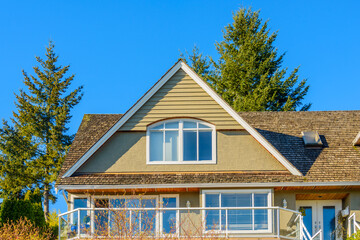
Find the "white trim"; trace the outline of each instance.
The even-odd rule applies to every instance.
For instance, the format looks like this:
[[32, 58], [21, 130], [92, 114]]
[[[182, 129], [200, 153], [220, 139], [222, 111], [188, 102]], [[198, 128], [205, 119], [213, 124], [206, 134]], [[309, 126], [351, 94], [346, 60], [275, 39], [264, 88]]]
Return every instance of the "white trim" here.
[[258, 183], [202, 183], [180, 184], [149, 184], [127, 185], [59, 185], [56, 187], [60, 190], [65, 190], [78, 189], [76, 190], [85, 189], [132, 189], [145, 188], [143, 189], [152, 188], [221, 188], [225, 187], [227, 188], [231, 187], [235, 188], [242, 187], [246, 188], [251, 187], [293, 187], [316, 186], [360, 186], [360, 181], [356, 181], [352, 182], [280, 182]]
[[[187, 165], [200, 164], [217, 164], [216, 148], [217, 144], [216, 135], [216, 127], [211, 124], [197, 119], [187, 118], [174, 118], [176, 119], [171, 119], [158, 122], [149, 126], [148, 127], [146, 133], [146, 165], [158, 165], [177, 164], [175, 165], [183, 164]], [[212, 160], [205, 160], [183, 161], [183, 153], [184, 149], [183, 142], [183, 132], [187, 130], [192, 130], [197, 131], [197, 133], [204, 131], [211, 132], [212, 144], [212, 153], [211, 151], [212, 156]], [[177, 154], [178, 160], [176, 161], [150, 161], [150, 132], [153, 131], [163, 132], [167, 130], [170, 131], [178, 131], [178, 156]], [[179, 128], [170, 129], [152, 130], [152, 128], [168, 123], [173, 122], [179, 122]], [[195, 128], [184, 129], [183, 125], [184, 121], [196, 123], [197, 127]], [[209, 128], [200, 129], [197, 124], [202, 124], [208, 126]], [[197, 155], [199, 155], [199, 148], [198, 144], [199, 138], [197, 134]], [[165, 146], [163, 146], [163, 155], [165, 155]]]
[[69, 177], [113, 135], [121, 126], [161, 88], [179, 69], [183, 70], [201, 87], [241, 125], [283, 165], [286, 168], [294, 175], [302, 176], [302, 173], [297, 169], [274, 147], [256, 130], [240, 117], [240, 115], [233, 110], [224, 100], [209, 87], [207, 83], [202, 80], [190, 67], [181, 60], [180, 60], [139, 100], [136, 104], [127, 111], [117, 123], [76, 162], [62, 177]]

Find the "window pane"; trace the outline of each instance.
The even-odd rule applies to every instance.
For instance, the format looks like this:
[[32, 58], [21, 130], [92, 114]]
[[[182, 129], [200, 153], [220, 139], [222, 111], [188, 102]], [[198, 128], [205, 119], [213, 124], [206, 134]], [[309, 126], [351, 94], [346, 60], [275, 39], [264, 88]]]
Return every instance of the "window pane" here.
[[[163, 233], [176, 233], [176, 210], [169, 210], [163, 212]], [[163, 208], [169, 208], [176, 207], [176, 198], [174, 197], [164, 197], [163, 200]]]
[[150, 161], [162, 161], [163, 159], [163, 132], [150, 132]]
[[152, 127], [151, 130], [158, 130], [163, 129], [164, 125], [165, 124], [161, 124], [155, 127]]
[[[105, 210], [95, 210], [94, 219], [95, 231], [98, 235], [102, 236], [108, 233], [108, 219], [110, 218], [109, 213], [109, 211]], [[108, 208], [109, 206], [109, 200], [107, 199], [95, 199], [95, 208]]]
[[167, 122], [169, 123], [165, 123], [165, 128], [168, 129], [178, 129], [179, 125], [179, 122]]
[[[206, 210], [205, 213], [206, 225], [205, 223], [206, 230], [219, 230], [220, 218], [220, 210]], [[206, 194], [205, 199], [205, 206], [208, 207], [219, 207], [219, 194]]]
[[[80, 210], [80, 233], [82, 234], [86, 232], [89, 229], [90, 225], [90, 217], [88, 211], [84, 210]], [[74, 201], [74, 209], [83, 208], [87, 208], [87, 199], [85, 198], [75, 198]], [[73, 228], [75, 228], [72, 230], [76, 231], [78, 230], [77, 226], [78, 222], [78, 212], [76, 212], [72, 214], [73, 220], [73, 224], [74, 224]]]
[[178, 131], [165, 131], [165, 161], [177, 161], [178, 159]]
[[184, 121], [183, 126], [183, 128], [197, 128], [197, 123], [195, 122], [188, 121]]
[[[140, 211], [134, 210], [132, 210], [131, 213], [131, 225], [130, 232], [134, 233], [138, 233], [140, 229]], [[140, 199], [139, 199], [133, 198], [135, 199], [126, 199], [126, 207], [129, 208], [139, 208], [140, 206]], [[126, 219], [129, 219], [130, 221], [130, 211], [127, 211]]]
[[203, 124], [199, 123], [199, 128], [204, 129], [210, 129], [210, 127]]
[[[145, 211], [141, 211], [141, 230], [144, 232], [148, 233], [155, 234], [156, 228], [156, 211], [154, 210], [143, 210]], [[154, 199], [142, 199], [141, 204], [142, 204], [141, 207], [144, 208], [156, 208], [156, 200]]]
[[[260, 209], [258, 210], [254, 210], [254, 228], [255, 230], [268, 229], [268, 210], [264, 209]], [[264, 207], [268, 206], [268, 194], [254, 194], [254, 207]]]
[[183, 146], [184, 150], [183, 151], [183, 155], [184, 161], [196, 161], [197, 159], [197, 132], [195, 131], [184, 131], [183, 134]]
[[[252, 230], [252, 210], [246, 210], [228, 210], [228, 230]], [[231, 194], [224, 193], [221, 195], [222, 207], [252, 207], [252, 194]], [[226, 214], [224, 210], [222, 210], [222, 217], [223, 225], [226, 221]]]
[[222, 203], [222, 207], [251, 207], [252, 205], [252, 198], [251, 194], [247, 194], [229, 193], [222, 193], [221, 198]]
[[254, 194], [254, 207], [264, 207], [268, 206], [268, 194]]
[[203, 132], [199, 131], [199, 160], [212, 160], [212, 132]]
[[125, 199], [110, 199], [110, 207], [113, 208], [125, 208]]
[[336, 233], [336, 218], [335, 207], [333, 206], [324, 206], [323, 209], [323, 229], [324, 239], [334, 240], [337, 238]]

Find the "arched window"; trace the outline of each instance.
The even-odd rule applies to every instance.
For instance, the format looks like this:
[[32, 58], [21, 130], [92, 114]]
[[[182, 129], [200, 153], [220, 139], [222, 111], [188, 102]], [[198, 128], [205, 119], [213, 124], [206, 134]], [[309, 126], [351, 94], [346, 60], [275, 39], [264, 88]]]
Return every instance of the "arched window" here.
[[156, 123], [148, 127], [147, 134], [147, 164], [177, 164], [184, 163], [182, 164], [203, 163], [216, 163], [216, 134], [215, 127], [208, 123], [199, 120], [189, 119], [172, 119]]

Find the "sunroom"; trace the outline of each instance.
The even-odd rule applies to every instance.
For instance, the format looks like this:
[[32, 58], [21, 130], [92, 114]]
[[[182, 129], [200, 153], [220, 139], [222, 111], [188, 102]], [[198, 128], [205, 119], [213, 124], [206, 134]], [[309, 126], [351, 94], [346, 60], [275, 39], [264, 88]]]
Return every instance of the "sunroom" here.
[[223, 189], [219, 190], [211, 189], [178, 189], [179, 193], [162, 193], [128, 194], [94, 194], [90, 195], [78, 194], [71, 194], [71, 210], [64, 214], [60, 214], [59, 223], [60, 239], [79, 239], [91, 237], [128, 238], [140, 238], [144, 237], [159, 238], [232, 238], [244, 237], [300, 239], [304, 234], [308, 234], [302, 222], [302, 217], [299, 212], [281, 207], [273, 206], [273, 189]]

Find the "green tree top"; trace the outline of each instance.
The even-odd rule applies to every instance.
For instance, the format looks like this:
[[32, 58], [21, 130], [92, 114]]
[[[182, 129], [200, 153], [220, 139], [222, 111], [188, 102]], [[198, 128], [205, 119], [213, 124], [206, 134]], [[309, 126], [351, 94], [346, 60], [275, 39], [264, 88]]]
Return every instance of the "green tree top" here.
[[278, 54], [278, 50], [274, 45], [277, 36], [277, 32], [271, 33], [268, 27], [268, 21], [263, 22], [259, 15], [259, 11], [254, 12], [250, 9], [241, 9], [233, 15], [233, 23], [226, 26], [223, 32], [223, 40], [215, 44], [220, 57], [217, 61], [208, 58], [199, 53], [199, 50], [195, 47], [192, 53], [188, 55], [187, 60], [197, 73], [201, 75], [236, 111], [285, 111], [308, 110], [312, 104], [303, 104], [303, 100], [310, 87], [306, 84], [306, 79], [299, 81], [298, 71], [299, 67], [295, 69], [287, 75], [287, 68], [282, 68], [283, 59], [285, 54]]
[[[19, 188], [13, 188], [6, 182], [10, 181], [9, 175], [14, 174], [14, 165], [18, 165], [28, 170], [23, 176], [23, 188], [38, 187], [42, 190], [45, 216], [49, 214], [49, 199], [55, 199], [51, 192], [52, 186], [57, 177], [68, 149], [73, 139], [73, 135], [69, 135], [67, 125], [71, 119], [70, 110], [82, 99], [82, 85], [71, 92], [69, 89], [74, 79], [74, 75], [66, 76], [70, 66], [59, 66], [57, 62], [58, 58], [54, 51], [54, 45], [51, 41], [46, 49], [46, 60], [36, 57], [39, 66], [33, 67], [35, 75], [29, 75], [23, 71], [24, 81], [23, 81], [28, 91], [20, 90], [20, 94], [16, 94], [16, 107], [17, 111], [13, 112], [12, 127], [6, 121], [0, 133], [0, 142], [1, 160], [7, 166], [0, 169], [2, 193], [9, 196], [18, 195]], [[26, 147], [32, 150], [30, 153], [10, 153], [9, 144], [21, 148], [23, 144], [27, 144]]]

